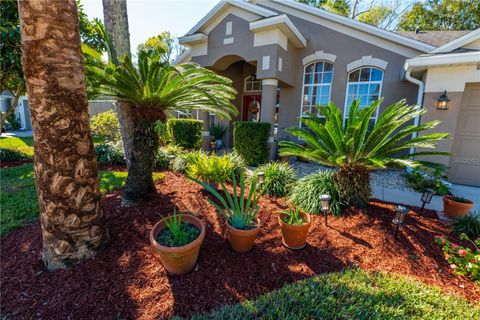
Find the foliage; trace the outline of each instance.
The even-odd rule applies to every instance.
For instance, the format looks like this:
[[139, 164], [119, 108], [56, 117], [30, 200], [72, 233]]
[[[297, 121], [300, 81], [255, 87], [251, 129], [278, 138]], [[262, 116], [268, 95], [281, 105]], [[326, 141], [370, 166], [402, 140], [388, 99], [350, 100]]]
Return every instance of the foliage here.
[[446, 177], [441, 169], [435, 168], [436, 169], [424, 168], [414, 168], [411, 172], [407, 172], [403, 174], [404, 179], [410, 187], [416, 191], [422, 192], [426, 189], [430, 189], [434, 191], [438, 195], [445, 195], [449, 193], [449, 185], [445, 181]]
[[286, 223], [292, 225], [300, 225], [304, 223], [306, 223], [305, 222], [301, 214], [301, 210], [298, 208], [288, 208], [290, 209], [280, 212], [284, 215], [283, 216], [282, 220]]
[[189, 119], [182, 119], [172, 118], [167, 121], [166, 127], [171, 143], [186, 149], [197, 149], [201, 147], [202, 143], [202, 133], [203, 123], [201, 120]]
[[241, 174], [244, 173], [247, 166], [245, 161], [242, 156], [237, 153], [238, 152], [233, 151], [233, 152], [225, 154], [225, 155], [233, 165], [234, 168], [233, 171], [237, 180], [239, 179]]
[[156, 166], [166, 169], [170, 166], [172, 161], [171, 156], [175, 157], [173, 160], [177, 157], [184, 153], [184, 149], [175, 145], [169, 144], [158, 149], [155, 162]]
[[19, 130], [21, 126], [15, 114], [16, 113], [10, 113], [6, 118], [6, 119], [10, 124], [12, 128], [12, 130]]
[[125, 164], [125, 156], [123, 148], [110, 143], [102, 144], [95, 145], [95, 151], [97, 155], [97, 159], [100, 164], [108, 165], [121, 164]]
[[32, 158], [34, 154], [33, 143], [33, 137], [0, 137], [0, 148], [5, 149], [16, 151], [20, 153], [25, 154], [28, 158]]
[[209, 129], [210, 133], [210, 135], [214, 137], [214, 139], [218, 140], [223, 139], [228, 129], [228, 127], [221, 124], [220, 123], [216, 124], [215, 123], [211, 125]]
[[371, 187], [369, 170], [363, 166], [354, 166], [347, 164], [348, 165], [341, 166], [333, 176], [337, 191], [339, 195], [339, 201], [346, 205], [355, 206], [359, 208], [366, 208], [372, 192]]
[[100, 113], [92, 117], [90, 126], [93, 135], [101, 140], [105, 142], [116, 142], [121, 140], [120, 126], [118, 118], [116, 113], [112, 110], [108, 110], [108, 111]]
[[155, 129], [159, 137], [160, 146], [161, 145], [168, 145], [170, 142], [170, 138], [167, 129], [166, 124], [160, 121], [157, 121], [155, 124]]
[[221, 195], [209, 185], [194, 178], [189, 178], [193, 181], [203, 186], [208, 191], [214, 195], [216, 199], [220, 202], [221, 206], [219, 205], [211, 199], [208, 200], [227, 221], [234, 228], [243, 230], [255, 227], [255, 218], [260, 208], [258, 204], [261, 194], [257, 192], [259, 187], [257, 183], [253, 182], [250, 187], [246, 195], [246, 185], [244, 180], [244, 176], [243, 172], [240, 176], [238, 187], [239, 195], [237, 192], [237, 179], [233, 173], [231, 177], [233, 189], [232, 195], [222, 181], [221, 186], [223, 190], [224, 196]]
[[20, 152], [15, 150], [10, 149], [0, 148], [0, 162], [17, 161], [25, 160], [29, 159], [29, 157], [23, 153]]
[[[465, 298], [447, 294], [439, 287], [427, 285], [411, 278], [387, 273], [362, 271], [359, 267], [336, 272], [326, 273], [287, 285], [251, 300], [247, 300], [237, 304], [229, 305], [203, 315], [192, 316], [191, 320], [230, 320], [243, 319], [248, 320], [287, 319], [362, 319], [381, 320], [385, 319], [408, 320], [429, 320], [448, 319], [453, 320], [480, 319], [480, 306], [469, 303]], [[177, 316], [171, 320], [181, 320]]]
[[162, 60], [173, 63], [174, 60], [183, 53], [186, 49], [185, 47], [181, 46], [171, 34], [170, 32], [165, 31], [155, 36], [148, 38], [145, 42], [139, 45], [137, 49], [138, 52], [142, 51], [155, 50], [163, 53]]
[[334, 215], [340, 215], [342, 210], [342, 204], [340, 203], [339, 196], [336, 186], [333, 179], [334, 173], [333, 171], [322, 170], [314, 174], [308, 175], [297, 181], [293, 188], [289, 197], [290, 201], [296, 206], [306, 212], [314, 214], [318, 214], [322, 212], [321, 209], [322, 207], [320, 199], [320, 195], [325, 194], [329, 194], [331, 197], [330, 203], [331, 211]]
[[168, 217], [164, 219], [167, 228], [161, 231], [158, 235], [156, 241], [162, 245], [170, 247], [178, 247], [183, 246], [195, 240], [199, 235], [200, 231], [197, 227], [192, 224], [182, 222], [182, 214], [177, 215], [175, 208], [174, 213]]
[[[39, 213], [37, 195], [35, 185], [35, 181], [33, 163], [30, 163], [10, 168], [4, 168], [0, 170], [0, 206], [1, 210], [0, 229], [0, 235], [2, 236], [11, 231], [38, 219]], [[127, 174], [126, 172], [108, 171], [102, 171], [99, 173], [100, 181], [100, 192], [107, 193], [120, 188], [124, 185]]]
[[200, 110], [215, 113], [230, 119], [230, 114], [237, 115], [238, 111], [231, 101], [235, 98], [237, 91], [231, 86], [232, 81], [194, 63], [187, 63], [175, 66], [161, 60], [162, 53], [157, 50], [139, 51], [136, 67], [130, 57], [126, 56], [119, 60], [118, 65], [104, 62], [100, 53], [85, 45], [83, 47], [85, 53], [93, 59], [86, 59], [85, 70], [87, 78], [94, 80], [95, 86], [89, 85], [88, 90], [90, 98], [106, 96], [135, 105], [139, 113], [143, 109], [146, 117], [152, 117], [156, 120], [165, 120], [167, 115], [172, 115], [173, 111], [183, 111]]
[[426, 0], [428, 1], [417, 2], [412, 8], [401, 16], [398, 26], [400, 30], [414, 31], [417, 27], [421, 30], [474, 30], [480, 27], [480, 6], [478, 0]]
[[464, 275], [470, 278], [480, 285], [480, 237], [475, 240], [472, 240], [464, 233], [460, 235], [460, 239], [469, 242], [474, 249], [466, 246], [465, 247], [451, 242], [444, 236], [437, 236], [434, 241], [442, 247], [445, 257], [450, 264], [451, 268], [456, 275]]
[[185, 172], [190, 164], [195, 163], [199, 157], [207, 156], [207, 154], [202, 150], [194, 150], [196, 151], [192, 151], [184, 153], [178, 154], [173, 161], [172, 168], [173, 171], [178, 172]]
[[187, 175], [193, 178], [209, 183], [213, 182], [218, 183], [229, 181], [231, 177], [234, 173], [236, 167], [234, 162], [232, 160], [228, 155], [218, 156], [216, 154], [208, 155], [199, 153], [192, 163], [187, 166], [186, 171]]
[[455, 202], [463, 203], [468, 204], [472, 203], [472, 201], [466, 198], [459, 196], [452, 195], [450, 199], [451, 200]]
[[97, 26], [104, 26], [101, 20], [97, 18], [90, 20], [86, 14], [83, 5], [77, 0], [77, 7], [79, 19], [79, 25], [81, 41], [86, 44], [98, 51], [103, 52], [107, 50], [103, 37], [102, 31]]
[[254, 179], [258, 184], [258, 173], [263, 171], [264, 175], [262, 190], [264, 193], [272, 196], [283, 197], [287, 195], [296, 179], [296, 173], [293, 167], [287, 163], [281, 162], [270, 162], [262, 165], [256, 168], [248, 179], [248, 183], [251, 183]]
[[458, 235], [465, 233], [469, 238], [473, 239], [480, 238], [480, 214], [475, 212], [471, 212], [468, 214], [454, 219], [451, 224], [453, 231]]
[[268, 143], [271, 127], [271, 123], [263, 123], [244, 121], [238, 121], [234, 123], [233, 142], [234, 150], [245, 159], [246, 163], [253, 166], [263, 163], [268, 159]]

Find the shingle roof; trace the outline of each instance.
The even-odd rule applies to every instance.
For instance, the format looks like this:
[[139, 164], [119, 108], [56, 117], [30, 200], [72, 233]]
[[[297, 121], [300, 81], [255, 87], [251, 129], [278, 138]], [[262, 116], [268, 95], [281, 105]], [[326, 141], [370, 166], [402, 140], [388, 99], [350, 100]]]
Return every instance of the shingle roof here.
[[401, 31], [397, 32], [398, 34], [429, 44], [433, 46], [439, 47], [456, 39], [472, 31], [470, 30], [457, 30], [455, 31], [420, 31], [417, 33], [414, 31]]

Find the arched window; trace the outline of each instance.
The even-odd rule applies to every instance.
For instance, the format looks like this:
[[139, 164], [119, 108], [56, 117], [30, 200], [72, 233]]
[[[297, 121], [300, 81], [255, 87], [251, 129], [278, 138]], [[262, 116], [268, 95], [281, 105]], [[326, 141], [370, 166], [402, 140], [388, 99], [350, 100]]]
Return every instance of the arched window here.
[[262, 80], [259, 80], [257, 79], [255, 74], [254, 74], [245, 78], [244, 87], [244, 92], [261, 91], [262, 89]]
[[[344, 113], [344, 118], [347, 119], [351, 103], [355, 100], [360, 99], [360, 108], [368, 107], [369, 105], [380, 98], [382, 89], [383, 74], [383, 70], [373, 67], [362, 67], [349, 73]], [[378, 108], [371, 119], [371, 126], [375, 123], [378, 117]]]
[[331, 95], [331, 89], [333, 74], [333, 64], [326, 61], [316, 61], [305, 66], [303, 88], [300, 117], [305, 117], [308, 112], [318, 113], [316, 106], [319, 105], [326, 105], [329, 103]]

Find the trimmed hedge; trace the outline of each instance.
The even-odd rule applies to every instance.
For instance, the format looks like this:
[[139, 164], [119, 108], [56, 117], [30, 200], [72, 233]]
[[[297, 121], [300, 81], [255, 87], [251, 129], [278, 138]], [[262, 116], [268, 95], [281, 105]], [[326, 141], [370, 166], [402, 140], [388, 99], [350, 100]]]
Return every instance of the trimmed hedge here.
[[202, 135], [203, 121], [199, 120], [191, 119], [182, 119], [172, 118], [167, 121], [167, 131], [169, 135], [170, 142], [178, 146], [182, 147], [186, 149], [196, 149], [201, 148], [202, 144]]
[[271, 123], [264, 123], [244, 121], [239, 121], [234, 123], [233, 140], [234, 150], [245, 159], [248, 165], [256, 166], [257, 165], [266, 162], [268, 159], [268, 143], [271, 127]]

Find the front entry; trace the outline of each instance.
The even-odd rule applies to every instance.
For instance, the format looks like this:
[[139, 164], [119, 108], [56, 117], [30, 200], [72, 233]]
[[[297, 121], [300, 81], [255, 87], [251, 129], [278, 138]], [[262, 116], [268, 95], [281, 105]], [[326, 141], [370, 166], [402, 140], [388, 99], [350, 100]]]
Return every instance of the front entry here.
[[243, 103], [242, 120], [245, 121], [259, 121], [262, 95], [244, 95], [243, 99]]
[[468, 84], [464, 90], [462, 105], [458, 117], [454, 138], [453, 149], [453, 156], [450, 164], [451, 168], [449, 175], [451, 182], [476, 186], [480, 186], [480, 95], [480, 83]]

